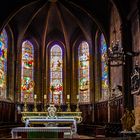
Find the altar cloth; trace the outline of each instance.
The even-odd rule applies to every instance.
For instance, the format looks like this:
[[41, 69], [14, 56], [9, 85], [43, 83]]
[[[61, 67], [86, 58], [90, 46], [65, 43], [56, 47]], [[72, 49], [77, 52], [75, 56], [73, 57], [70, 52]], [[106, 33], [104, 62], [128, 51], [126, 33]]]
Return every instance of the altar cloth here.
[[57, 118], [53, 119], [48, 118], [44, 119], [26, 119], [25, 126], [26, 127], [28, 127], [30, 123], [40, 122], [38, 123], [43, 124], [47, 122], [53, 122], [56, 123], [54, 122], [58, 123], [65, 122], [66, 123], [70, 122], [74, 125], [72, 125], [72, 129], [73, 133], [77, 133], [77, 124], [75, 119], [67, 119]]

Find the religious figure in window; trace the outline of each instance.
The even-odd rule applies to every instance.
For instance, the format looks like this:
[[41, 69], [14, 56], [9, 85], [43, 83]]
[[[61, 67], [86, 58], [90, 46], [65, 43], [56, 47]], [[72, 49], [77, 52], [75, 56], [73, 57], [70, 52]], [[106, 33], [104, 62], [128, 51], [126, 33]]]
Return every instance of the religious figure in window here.
[[62, 69], [61, 68], [61, 61], [59, 60], [55, 60], [53, 61], [52, 62], [52, 69], [57, 71], [58, 70]]
[[34, 86], [34, 50], [33, 46], [30, 41], [27, 40], [23, 42], [22, 45], [22, 61], [21, 76], [21, 101], [24, 101], [24, 95], [27, 94], [28, 94], [28, 100], [29, 102], [33, 102], [33, 98]]
[[78, 68], [79, 71], [78, 76], [78, 81], [79, 81], [78, 85], [79, 85], [78, 89], [79, 91], [78, 90], [79, 94], [79, 102], [83, 103], [88, 102], [90, 101], [89, 88], [90, 90], [89, 84], [90, 86], [89, 77], [89, 46], [87, 42], [83, 41], [82, 41], [79, 46], [78, 51], [78, 65], [79, 63]]
[[57, 44], [56, 44], [52, 46], [50, 50], [50, 55], [51, 53], [50, 58], [50, 102], [53, 102], [54, 104], [58, 104], [62, 103], [63, 99], [62, 101], [63, 97], [63, 72], [62, 74], [63, 70], [63, 61], [62, 48]]

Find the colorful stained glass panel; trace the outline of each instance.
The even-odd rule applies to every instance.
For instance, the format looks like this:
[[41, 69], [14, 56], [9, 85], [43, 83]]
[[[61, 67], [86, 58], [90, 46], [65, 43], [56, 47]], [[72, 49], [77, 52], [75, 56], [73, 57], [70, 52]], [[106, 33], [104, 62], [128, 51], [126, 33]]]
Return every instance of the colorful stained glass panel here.
[[108, 73], [107, 58], [107, 45], [103, 34], [101, 34], [100, 39], [100, 44], [101, 58], [101, 66], [102, 80], [102, 91], [101, 89], [102, 95], [102, 99], [107, 99], [108, 97], [108, 82], [109, 84], [108, 77]]
[[83, 41], [79, 46], [78, 51], [78, 65], [79, 63], [78, 68], [79, 72], [78, 73], [79, 84], [78, 86], [79, 98], [79, 102], [82, 103], [89, 103], [90, 101], [90, 88], [89, 84], [90, 86], [89, 71], [89, 46], [87, 42]]
[[33, 102], [33, 98], [34, 86], [34, 79], [33, 75], [34, 71], [34, 52], [33, 45], [27, 40], [23, 42], [22, 47], [22, 63], [21, 78], [21, 100], [23, 103], [24, 99], [24, 95], [27, 94], [28, 96], [28, 102]]
[[57, 44], [56, 44], [52, 46], [50, 50], [50, 55], [51, 53], [50, 60], [50, 102], [54, 102], [52, 103], [57, 104], [63, 103], [63, 80], [62, 73], [63, 67], [62, 48]]
[[6, 79], [7, 75], [7, 54], [8, 42], [8, 38], [5, 28], [0, 35], [0, 98], [6, 98], [6, 94], [7, 82], [7, 77]]

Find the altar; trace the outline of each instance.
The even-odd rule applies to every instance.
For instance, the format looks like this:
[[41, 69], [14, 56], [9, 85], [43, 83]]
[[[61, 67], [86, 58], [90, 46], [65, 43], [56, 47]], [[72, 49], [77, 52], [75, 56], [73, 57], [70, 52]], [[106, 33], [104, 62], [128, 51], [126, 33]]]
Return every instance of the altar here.
[[[26, 119], [25, 126], [25, 127], [29, 127], [30, 124], [47, 124], [46, 127], [49, 128], [49, 127], [52, 128], [59, 127], [57, 125], [60, 123], [66, 124], [69, 123], [71, 127], [70, 127], [72, 132], [76, 134], [77, 132], [77, 127], [76, 120], [74, 119], [60, 118], [53, 118], [55, 119], [51, 118], [47, 118], [45, 119], [39, 118], [41, 119]], [[63, 126], [62, 128], [64, 129]]]
[[[81, 123], [82, 119], [82, 111], [81, 113], [78, 104], [75, 112], [71, 112], [70, 106], [68, 104], [68, 107], [66, 111], [64, 112], [57, 109], [53, 103], [50, 103], [47, 109], [46, 106], [45, 104], [44, 109], [43, 111], [39, 111], [37, 110], [36, 101], [34, 103], [34, 108], [32, 113], [32, 111], [28, 111], [26, 102], [24, 103], [24, 107], [23, 112], [21, 112], [22, 117], [21, 119], [24, 124], [25, 122], [25, 127], [21, 127], [13, 128], [11, 132], [12, 136], [12, 138], [17, 138], [21, 137], [30, 138], [72, 138], [73, 136], [73, 135], [77, 134], [77, 124], [80, 123]], [[24, 133], [24, 137], [23, 135]]]

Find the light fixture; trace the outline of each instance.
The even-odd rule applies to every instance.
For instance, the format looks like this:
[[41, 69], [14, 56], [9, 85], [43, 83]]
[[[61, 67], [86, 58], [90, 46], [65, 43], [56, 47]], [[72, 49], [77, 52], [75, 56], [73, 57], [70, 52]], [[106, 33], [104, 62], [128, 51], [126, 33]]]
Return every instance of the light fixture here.
[[137, 62], [136, 62], [135, 66], [133, 70], [133, 72], [131, 78], [131, 94], [133, 94], [140, 95], [140, 67]]
[[123, 49], [120, 44], [119, 40], [116, 41], [115, 39], [112, 43], [111, 47], [109, 47], [108, 52], [108, 64], [111, 66], [118, 66], [126, 64], [125, 63], [125, 57]]
[[115, 16], [114, 9], [113, 11], [112, 21], [113, 27], [113, 32], [112, 36], [113, 38], [112, 43], [111, 43], [109, 48], [108, 49], [108, 65], [111, 66], [119, 66], [124, 64], [125, 62], [125, 57], [124, 53], [123, 48], [121, 45], [121, 41], [117, 38], [117, 32], [115, 18], [114, 14]]
[[114, 30], [113, 31], [114, 39], [111, 44], [109, 48], [108, 49], [108, 64], [111, 66], [119, 66], [125, 64], [125, 57], [124, 53], [123, 48], [121, 45], [121, 42], [118, 40], [116, 35], [117, 33], [115, 26], [115, 21], [114, 24]]

